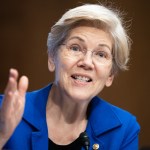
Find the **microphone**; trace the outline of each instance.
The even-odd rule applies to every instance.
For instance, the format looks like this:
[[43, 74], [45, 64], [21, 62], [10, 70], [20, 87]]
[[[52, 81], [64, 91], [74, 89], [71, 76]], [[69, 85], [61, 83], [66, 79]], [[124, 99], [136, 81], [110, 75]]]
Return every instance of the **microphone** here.
[[81, 144], [84, 146], [85, 150], [89, 150], [90, 142], [90, 141], [86, 133], [87, 132], [82, 132], [79, 137]]

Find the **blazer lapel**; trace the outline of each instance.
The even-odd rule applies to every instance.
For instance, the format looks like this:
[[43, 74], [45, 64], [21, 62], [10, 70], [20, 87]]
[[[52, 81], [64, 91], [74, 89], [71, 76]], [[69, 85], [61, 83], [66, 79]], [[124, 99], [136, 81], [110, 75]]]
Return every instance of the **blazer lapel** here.
[[27, 93], [26, 98], [26, 102], [25, 109], [24, 113], [23, 118], [28, 124], [30, 124], [33, 129], [31, 140], [32, 145], [32, 149], [35, 150], [48, 149], [48, 134], [46, 120], [46, 105], [48, 97], [49, 92], [51, 87], [51, 85], [48, 86], [38, 91], [33, 92], [29, 93]]
[[89, 120], [90, 120], [92, 127], [94, 130], [94, 132], [96, 136], [108, 131], [121, 125], [122, 124], [118, 117], [117, 116], [112, 110], [110, 106], [105, 102], [97, 97], [92, 100], [90, 116]]
[[117, 116], [112, 110], [109, 104], [97, 97], [96, 97], [91, 101], [90, 108], [89, 112], [90, 111], [89, 115], [88, 124], [86, 130], [87, 134], [91, 137], [90, 142], [91, 147], [92, 149], [92, 145], [96, 144], [96, 142], [98, 143], [100, 144], [100, 149], [103, 149], [103, 143], [99, 143], [99, 142], [100, 142], [98, 137], [104, 133], [105, 133], [113, 129], [121, 126], [122, 124], [118, 117]]

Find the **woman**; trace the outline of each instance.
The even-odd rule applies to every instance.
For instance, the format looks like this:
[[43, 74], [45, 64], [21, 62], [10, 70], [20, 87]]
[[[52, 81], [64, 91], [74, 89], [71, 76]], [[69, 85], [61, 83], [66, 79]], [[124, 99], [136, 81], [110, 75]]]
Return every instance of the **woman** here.
[[100, 5], [92, 4], [82, 5], [66, 12], [62, 17], [52, 28], [49, 34], [47, 43], [48, 47], [48, 67], [51, 72], [55, 71], [55, 78], [53, 83], [42, 89], [35, 91], [26, 93], [28, 85], [28, 78], [24, 76], [20, 78], [19, 83], [17, 82], [18, 76], [17, 70], [13, 69], [10, 70], [9, 80], [5, 92], [5, 96], [0, 97], [3, 101], [1, 109], [0, 124], [0, 147], [6, 149], [21, 150], [19, 149], [27, 150], [68, 149], [74, 150], [83, 149], [128, 150], [134, 150], [138, 149], [138, 140], [139, 126], [134, 116], [127, 112], [97, 97], [98, 93], [100, 93], [105, 86], [108, 87], [112, 84], [114, 77], [119, 70], [127, 70], [127, 64], [129, 57], [130, 41], [125, 30], [122, 25], [121, 19], [118, 14], [110, 9]]

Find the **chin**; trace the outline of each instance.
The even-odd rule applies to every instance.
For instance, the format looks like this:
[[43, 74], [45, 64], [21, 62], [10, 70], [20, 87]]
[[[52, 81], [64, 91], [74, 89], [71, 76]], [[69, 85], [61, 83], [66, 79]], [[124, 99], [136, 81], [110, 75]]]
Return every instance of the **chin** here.
[[73, 93], [71, 97], [71, 99], [72, 99], [77, 102], [89, 102], [93, 97], [89, 95], [86, 94], [88, 93], [83, 92], [85, 93]]

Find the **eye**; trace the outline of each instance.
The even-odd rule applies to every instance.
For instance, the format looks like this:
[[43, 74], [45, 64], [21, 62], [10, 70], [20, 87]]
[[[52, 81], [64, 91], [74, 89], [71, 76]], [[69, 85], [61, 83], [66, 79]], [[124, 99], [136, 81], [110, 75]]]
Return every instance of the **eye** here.
[[103, 51], [100, 51], [96, 52], [96, 55], [101, 58], [108, 58], [108, 56], [107, 52]]
[[73, 44], [69, 46], [69, 49], [73, 51], [81, 51], [81, 47], [77, 44]]

